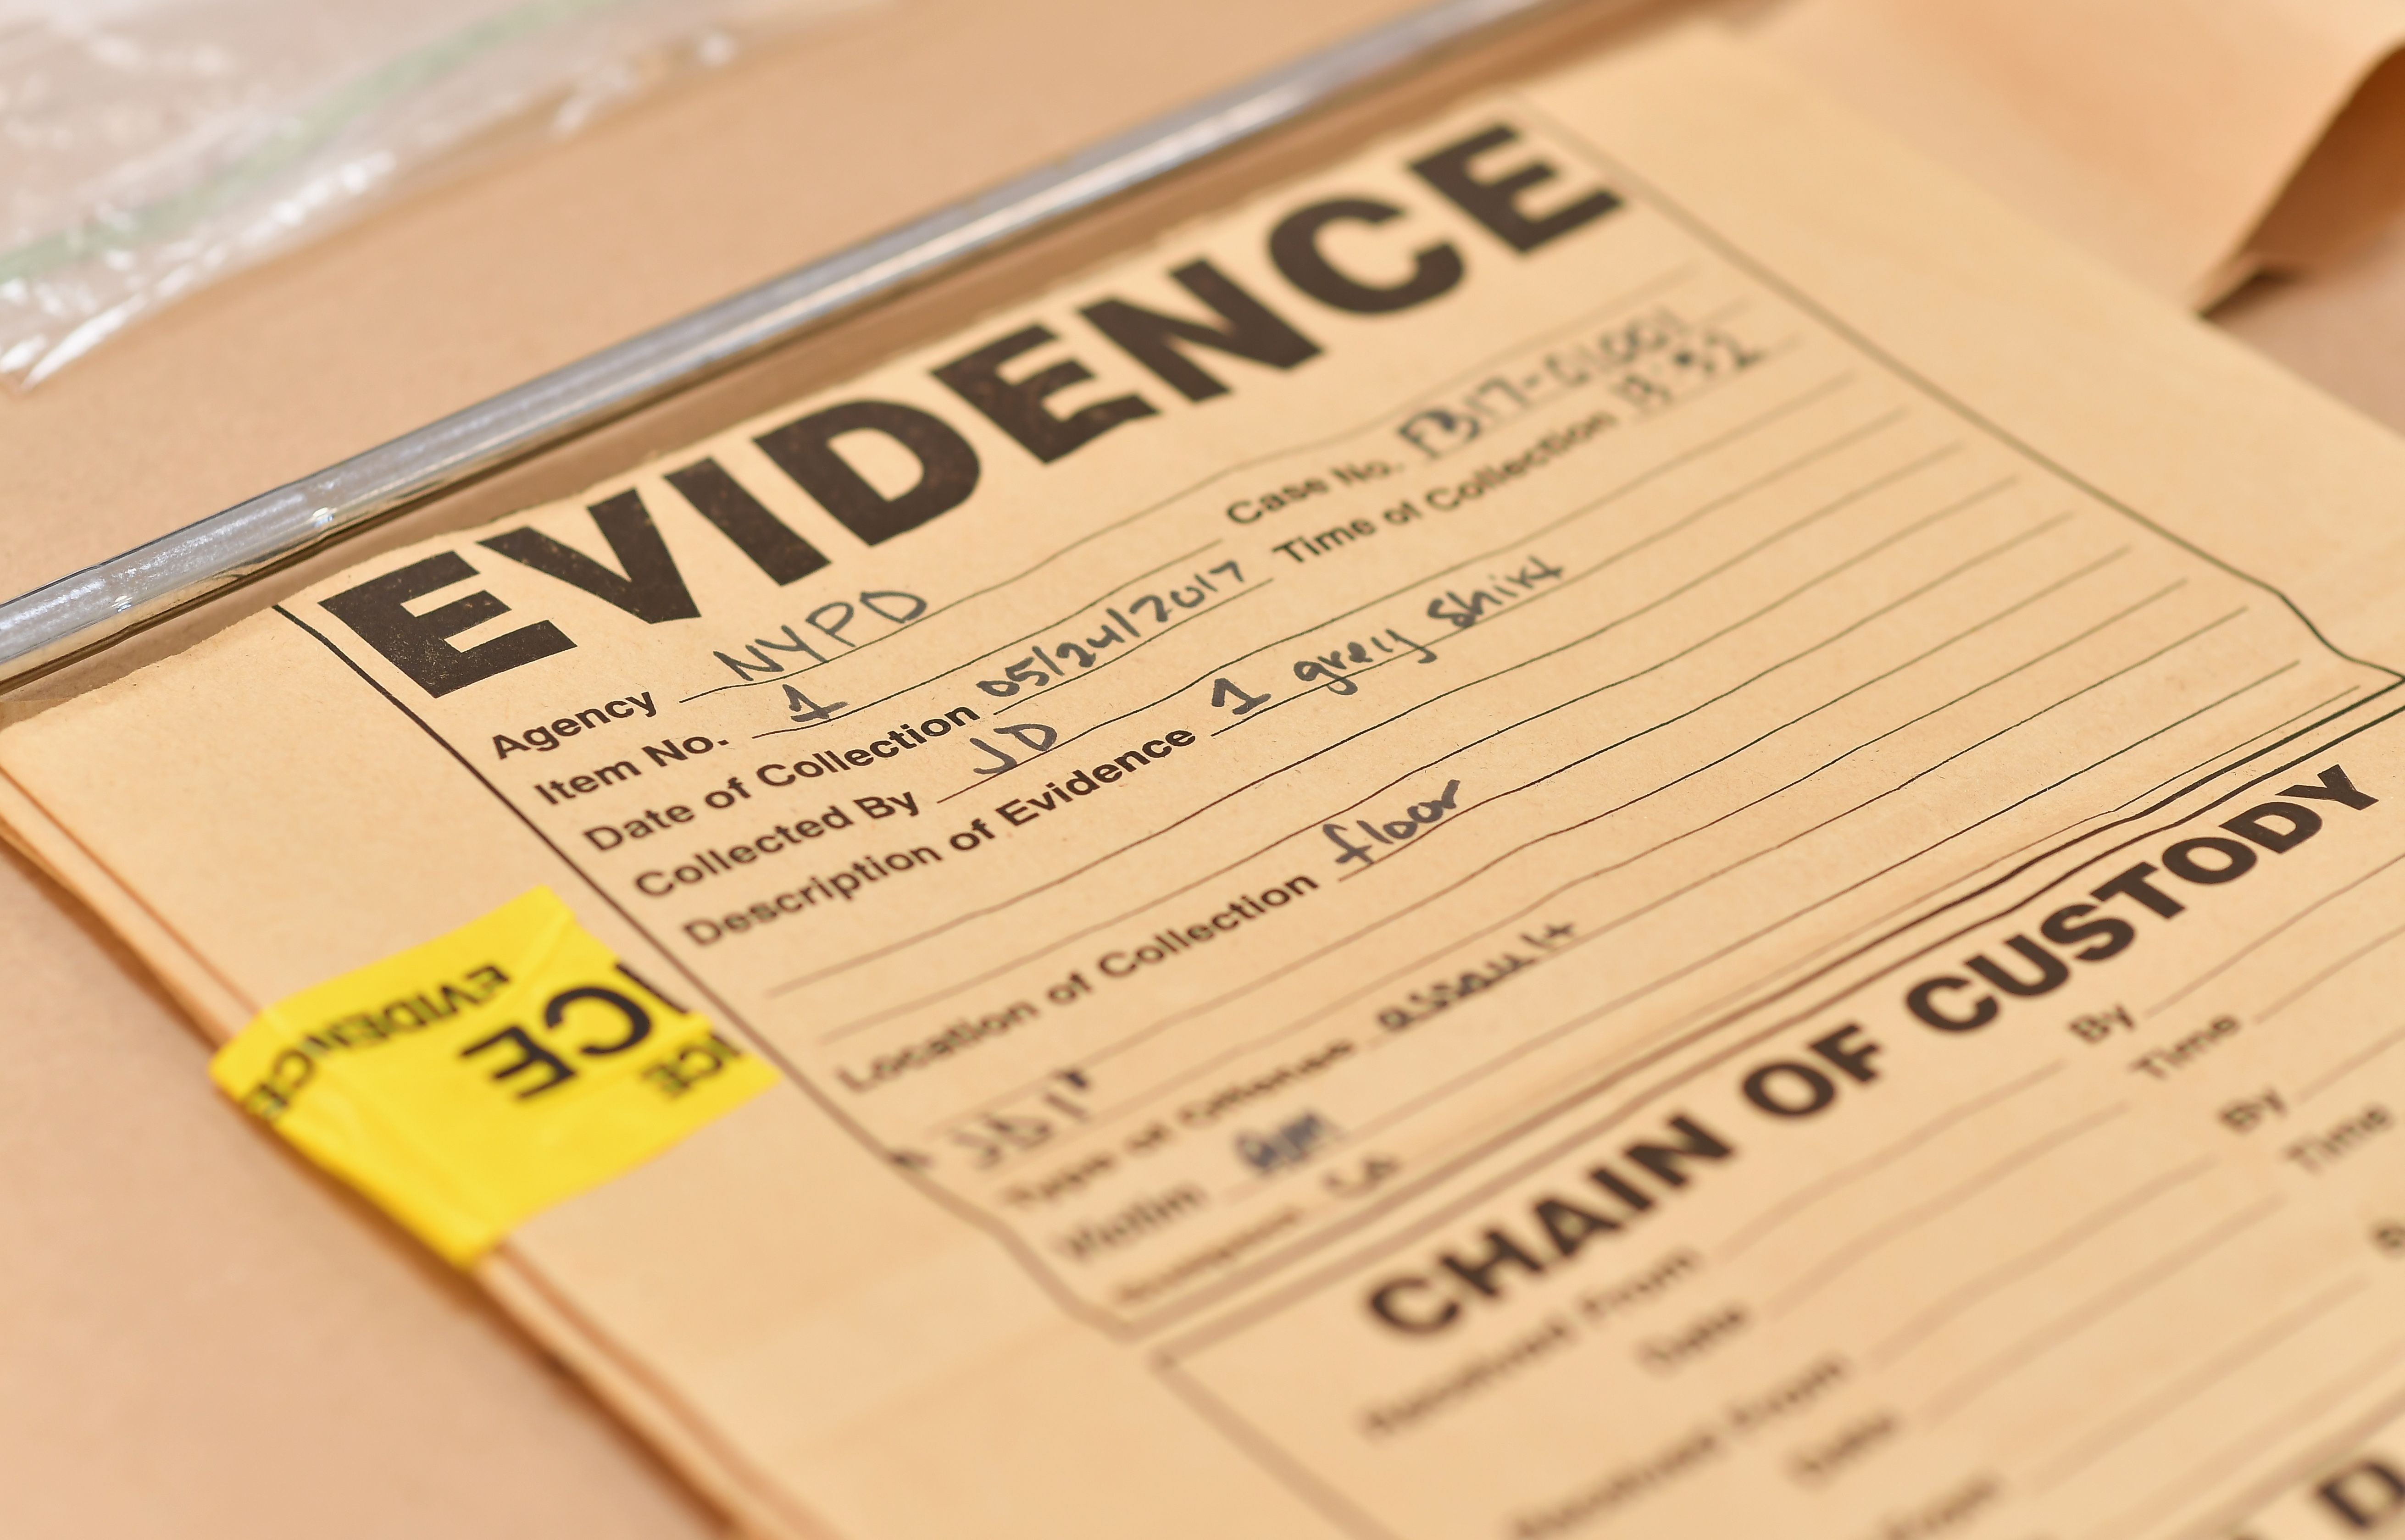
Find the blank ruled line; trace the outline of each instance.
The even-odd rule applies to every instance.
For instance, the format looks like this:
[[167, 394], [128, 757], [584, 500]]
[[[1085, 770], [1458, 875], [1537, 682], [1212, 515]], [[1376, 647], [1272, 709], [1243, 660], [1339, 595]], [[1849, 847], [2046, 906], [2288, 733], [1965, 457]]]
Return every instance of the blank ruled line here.
[[2229, 955], [2145, 1011], [2145, 1015], [2151, 1018], [2212, 982], [2319, 910], [2405, 861], [2405, 851], [2387, 861], [2326, 894]]
[[2370, 1286], [2359, 1274], [2343, 1281], [2286, 1313], [2135, 1405], [2101, 1420], [2094, 1430], [2033, 1475], [2035, 1491], [2050, 1491], [2148, 1431], [2215, 1387], [2224, 1383]]
[[[2118, 1540], [2142, 1532], [2129, 1526], [2172, 1511], [2174, 1497], [2204, 1488], [2213, 1477], [2242, 1469], [2257, 1472], [2262, 1452], [2284, 1434], [2313, 1426], [2347, 1397], [2381, 1380], [2405, 1355], [2403, 1338], [2307, 1395], [2301, 1397], [2188, 1468], [2178, 1480], [2158, 1489], [2143, 1505], [2117, 1516], [2110, 1528], [2090, 1532], [2089, 1540]], [[2392, 1394], [2323, 1435], [2314, 1445], [2285, 1459], [2221, 1503], [2217, 1510], [2180, 1529], [2177, 1540], [2226, 1540], [2243, 1530], [2243, 1522], [2276, 1496], [2347, 1455], [2405, 1411], [2405, 1394]]]
[[2080, 1117], [2029, 1142], [1924, 1202], [1913, 1206], [1859, 1234], [1766, 1300], [1765, 1314], [1782, 1316], [1866, 1260], [1877, 1252], [1955, 1211], [1975, 1197], [2005, 1181], [2047, 1155], [2126, 1116], [2130, 1107], [2123, 1102]]
[[[1901, 791], [1956, 761], [2016, 731], [2108, 683], [2151, 663], [2203, 635], [2241, 612], [2233, 611], [2169, 645], [2007, 724], [1921, 769], [1897, 784], [1783, 840], [1753, 851], [1735, 862], [1658, 898], [1643, 907], [1616, 917], [1609, 925], [1612, 929], [1659, 907], [1662, 903], [1732, 873], [1819, 831], [1841, 821]], [[2074, 637], [2042, 653], [1934, 708], [1849, 749], [1810, 773], [1713, 819], [1638, 853], [1636, 860], [1653, 853], [1787, 791], [1907, 728], [1976, 696], [2145, 608], [2173, 591], [2174, 584]]]
[[2303, 984], [2268, 1005], [2257, 1014], [2257, 1022], [2268, 1023], [2287, 1008], [2336, 976], [2405, 934], [2405, 925], [2389, 931], [2312, 976]]
[[2310, 1101], [2344, 1080], [2355, 1072], [2405, 1042], [2405, 1028], [2383, 1037], [2366, 1048], [2342, 1061], [2310, 1082], [2296, 1094], [2299, 1104]]
[[2377, 1379], [2405, 1354], [2405, 1341], [2393, 1342], [2367, 1362], [2351, 1365], [2342, 1375], [2291, 1404], [2185, 1469], [2176, 1479], [2165, 1482], [2091, 1533], [2092, 1540], [2119, 1540], [2141, 1533], [2145, 1520], [2177, 1510], [2180, 1498], [2209, 1489], [2215, 1478], [2247, 1467], [2284, 1434], [2313, 1423], [2327, 1408]]
[[1870, 1349], [1865, 1356], [1875, 1367], [1884, 1367], [1989, 1298], [2050, 1266], [2159, 1198], [2198, 1180], [2217, 1166], [2215, 1161], [2206, 1156], [2158, 1177], [2078, 1219], [2043, 1243], [2010, 1259], [1952, 1291]]
[[1874, 1174], [1985, 1112], [1997, 1108], [2060, 1073], [2064, 1062], [2057, 1060], [2035, 1071], [1949, 1109], [1878, 1152], [1825, 1176], [1781, 1199], [1712, 1249], [1716, 1260], [1724, 1263], [1735, 1259], [1821, 1201]]
[[[2245, 749], [2295, 721], [2361, 689], [2358, 684], [2332, 695], [2236, 745], [2225, 747], [2103, 812], [2084, 817], [2000, 856], [1967, 875], [1971, 877], [2026, 854], [2087, 824], [2113, 817], [2185, 777], [2192, 775], [2216, 761]], [[2197, 719], [2294, 669], [2295, 660], [2170, 723], [2141, 744]], [[1801, 959], [1802, 964], [1840, 946], [1906, 913], [1943, 895], [1944, 889], [1929, 890], [1914, 901], [1889, 911], [1854, 932]]]
[[[2174, 776], [2102, 813], [2089, 814], [2046, 834], [2018, 845], [1943, 886], [1928, 889], [1802, 955], [1776, 973], [1700, 1006], [1680, 1018], [1678, 1025], [1683, 1026], [1726, 1009], [1757, 991], [1778, 986], [1782, 980], [1808, 972], [1815, 962], [1843, 948], [1862, 942], [1900, 917], [1943, 898], [1946, 893], [2087, 825], [2122, 811], [2150, 793], [2250, 745], [2360, 687], [2329, 697], [2241, 743], [2220, 749]], [[2176, 720], [2120, 750], [2126, 752], [2198, 719], [2289, 671], [2294, 663], [2273, 671]], [[1962, 829], [1948, 839], [1966, 833], [2021, 805], [2016, 802]], [[1874, 945], [1919, 923], [1914, 920], [1878, 935], [1867, 945]], [[1914, 860], [1948, 842], [1942, 841], [1915, 854]], [[2040, 794], [2063, 783], [2041, 789]], [[2087, 767], [2090, 771], [2110, 759]]]
[[[2362, 685], [2357, 682], [2324, 698], [2243, 740], [2217, 750], [2213, 754], [2133, 795], [2098, 817], [2106, 817], [2118, 813], [2224, 756], [2238, 754], [2299, 721], [2361, 691]], [[2065, 832], [2077, 824], [2067, 826]]]
[[2192, 1266], [2271, 1217], [2285, 1205], [2274, 1196], [2210, 1228], [2201, 1236], [2097, 1292], [1990, 1356], [1971, 1371], [1946, 1385], [1918, 1411], [1916, 1421], [1934, 1424], [1941, 1422], [2064, 1345], [2182, 1274]]
[[[1919, 859], [2030, 803], [2194, 720], [2284, 675], [2298, 665], [2291, 661], [2112, 751], [2106, 755], [1995, 810], [1914, 852], [1908, 860]], [[1882, 869], [1878, 875], [1882, 876], [1904, 861]]]
[[[2361, 689], [2358, 685], [2343, 690], [2237, 744], [2220, 748], [2194, 764], [2103, 812], [2087, 815], [2046, 834], [2004, 852], [1979, 867], [1939, 887], [1930, 889], [1809, 951], [1771, 975], [1701, 1005], [1678, 1020], [1681, 1027], [1726, 1010], [1764, 989], [1779, 987], [1782, 982], [1810, 973], [1821, 960], [1851, 945], [1855, 951], [1821, 968], [1821, 973], [1921, 923], [1918, 918], [1894, 926], [1891, 922], [1944, 899], [1946, 894], [2001, 866], [2038, 850], [2088, 824], [2100, 824], [2078, 836], [2084, 840], [2119, 826], [2116, 823], [2102, 823], [2187, 776], [2193, 775], [2227, 756], [2237, 754], [2294, 722]], [[2193, 721], [2296, 667], [2294, 662], [2166, 725], [2139, 745]], [[2200, 781], [2199, 786], [2246, 763], [2239, 759], [2217, 768]], [[2197, 788], [2190, 787], [2135, 817], [2156, 812]], [[2015, 871], [1991, 880], [1990, 887], [2020, 874]]]

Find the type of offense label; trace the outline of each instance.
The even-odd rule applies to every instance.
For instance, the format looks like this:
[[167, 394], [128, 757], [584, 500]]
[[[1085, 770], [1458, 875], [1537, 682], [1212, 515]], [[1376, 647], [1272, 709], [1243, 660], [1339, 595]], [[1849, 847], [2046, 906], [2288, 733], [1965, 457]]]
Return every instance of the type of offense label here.
[[454, 931], [276, 1002], [214, 1057], [210, 1075], [222, 1090], [319, 1165], [361, 1191], [456, 1266], [468, 1267], [525, 1219], [653, 1158], [778, 1080], [771, 1067], [634, 976], [549, 888], [538, 888]]

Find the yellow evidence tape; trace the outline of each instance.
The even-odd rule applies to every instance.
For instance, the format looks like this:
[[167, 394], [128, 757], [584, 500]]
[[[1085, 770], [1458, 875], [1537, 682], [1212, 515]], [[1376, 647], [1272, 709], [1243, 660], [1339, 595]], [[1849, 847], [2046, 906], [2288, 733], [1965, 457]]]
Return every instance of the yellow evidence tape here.
[[457, 1267], [469, 1267], [525, 1219], [641, 1165], [777, 1082], [775, 1070], [635, 977], [549, 888], [539, 888], [447, 934], [288, 998], [268, 1008], [214, 1057], [209, 1072], [219, 1088], [314, 1161], [367, 1196]]

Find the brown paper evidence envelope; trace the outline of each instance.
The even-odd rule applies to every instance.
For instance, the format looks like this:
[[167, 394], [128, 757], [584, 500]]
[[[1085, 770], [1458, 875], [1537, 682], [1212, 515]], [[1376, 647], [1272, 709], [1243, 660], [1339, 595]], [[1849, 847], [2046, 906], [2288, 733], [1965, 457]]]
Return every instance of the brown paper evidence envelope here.
[[[1401, 8], [1391, 5], [1113, 7], [1027, 0], [1005, 8], [918, 1], [639, 113], [541, 161], [445, 190], [179, 309], [0, 414], [14, 469], [0, 562], [13, 587], [120, 548], [777, 269]], [[544, 1376], [488, 1313], [375, 1225], [305, 1196], [312, 1183], [222, 1113], [199, 1073], [200, 1050], [113, 945], [68, 917], [55, 890], [12, 869], [0, 925], [24, 1048], [1, 1085], [16, 1169], [46, 1175], [11, 1192], [5, 1418], [5, 1510], [35, 1533], [691, 1533], [713, 1525], [570, 1390]], [[2279, 308], [2249, 320], [2274, 343], [2295, 337], [2374, 391], [2396, 383], [2366, 364], [2356, 313], [2397, 293], [2381, 272], [2351, 279], [2355, 310], [2300, 329]], [[537, 233], [579, 224], [606, 190], [648, 237], [599, 231], [562, 253]], [[324, 1438], [326, 1428], [375, 1428], [374, 1437]], [[810, 199], [760, 195], [801, 179]], [[924, 98], [951, 104], [937, 120], [917, 113]], [[305, 1442], [307, 1460], [266, 1458]]]
[[[1737, 249], [1772, 254], [1783, 277], [1864, 326], [1869, 344], [1900, 356], [1990, 417], [2020, 426], [2035, 454], [2073, 464], [2139, 508], [2178, 509], [2180, 532], [2294, 597], [2339, 646], [2378, 657], [2405, 646], [2405, 623], [2384, 600], [2399, 541], [2390, 497], [2399, 465], [2397, 444], [2198, 328], [2171, 321], [2081, 259], [2022, 237], [1989, 205], [1780, 85], [1707, 58], [1664, 75], [1609, 78], [1612, 91], [1538, 92], [1555, 116], [1663, 175]], [[736, 1463], [767, 1461], [786, 1487], [866, 1521], [935, 1522], [982, 1492], [1028, 1496], [997, 1460], [1035, 1461], [1051, 1447], [984, 1448], [958, 1422], [943, 1449], [965, 1492], [931, 1489], [891, 1462], [911, 1454], [898, 1435], [851, 1447], [802, 1413], [794, 1382], [845, 1386], [846, 1341], [805, 1331], [777, 1342], [795, 1373], [780, 1384], [740, 1319], [779, 1320], [781, 1281], [839, 1289], [836, 1257], [767, 1251], [742, 1259], [762, 1266], [654, 1294], [641, 1271], [617, 1267], [629, 1221], [678, 1231], [673, 1177], [645, 1177], [559, 1211], [529, 1230], [523, 1255], [533, 1267], [512, 1292], [568, 1351], [593, 1347], [589, 1323], [601, 1322], [661, 1357], [668, 1381], [620, 1380], [612, 1390], [661, 1428], [671, 1402], [693, 1399], [721, 1435], [747, 1446]], [[301, 935], [249, 935], [217, 950], [246, 959], [238, 986], [213, 976], [165, 936], [135, 937], [220, 1030], [239, 1020], [246, 1001], [292, 987], [316, 951], [366, 954], [413, 938], [409, 899], [443, 887], [421, 872], [373, 909], [382, 931], [312, 949]], [[193, 886], [237, 872], [244, 882], [308, 881], [306, 854], [245, 833], [275, 815], [264, 805], [193, 835], [222, 846], [222, 861], [145, 876], [147, 889], [184, 889], [189, 917], [208, 912]], [[859, 1214], [862, 1235], [888, 1224], [924, 1231], [931, 1288], [969, 1281], [1008, 1309], [1010, 1325], [1073, 1355], [1086, 1338], [1057, 1322], [1039, 1330], [1040, 1303], [915, 1215]], [[296, 743], [289, 753], [330, 780], [411, 740], [393, 723]], [[83, 804], [79, 822], [107, 823], [91, 799], [110, 786], [138, 788], [151, 767], [113, 764], [88, 785], [37, 753], [25, 762], [49, 799]], [[1259, 1484], [1232, 1468], [1210, 1488], [1221, 1519], [1279, 1511]], [[324, 831], [401, 872], [419, 850], [373, 827]], [[260, 753], [214, 728], [194, 713], [188, 745], [202, 760]], [[458, 881], [505, 885], [516, 871], [492, 852], [462, 851]], [[1718, 114], [1708, 105], [1719, 81], [1738, 80], [1743, 113]], [[587, 1324], [560, 1313], [561, 1292], [525, 1294], [541, 1275], [566, 1288]], [[724, 1454], [686, 1447], [682, 1456], [727, 1479]], [[49, 840], [45, 853], [63, 870], [81, 866], [74, 847]], [[677, 1316], [703, 1293], [722, 1312], [700, 1322]], [[229, 692], [274, 692], [282, 679], [252, 674]], [[1071, 1393], [1055, 1408], [1065, 1424], [1091, 1418]], [[1138, 1436], [1126, 1458], [1160, 1459], [1173, 1451]], [[120, 838], [107, 859], [122, 870], [145, 860]], [[715, 1241], [740, 1252], [741, 1231], [719, 1226]], [[1096, 1440], [1125, 1440], [1127, 1428], [1086, 1427]], [[2274, 525], [2258, 516], [2275, 503], [2300, 511]], [[770, 1140], [812, 1137], [790, 1120]], [[1059, 1491], [1062, 1511], [1097, 1494]], [[855, 1243], [851, 1226], [835, 1224], [829, 1240]], [[742, 1361], [717, 1359], [726, 1331]], [[105, 874], [84, 869], [77, 879], [105, 889]], [[853, 1421], [868, 1426], [877, 1412], [856, 1401]], [[267, 635], [253, 627], [224, 658]], [[280, 924], [315, 923], [287, 907]], [[461, 803], [462, 819], [494, 819]]]

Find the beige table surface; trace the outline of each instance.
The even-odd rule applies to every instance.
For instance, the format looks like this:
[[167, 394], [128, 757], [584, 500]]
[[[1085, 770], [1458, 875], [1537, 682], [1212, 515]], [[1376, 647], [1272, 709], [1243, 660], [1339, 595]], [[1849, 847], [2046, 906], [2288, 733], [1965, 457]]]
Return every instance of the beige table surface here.
[[[24, 398], [0, 399], [0, 588], [14, 592], [122, 549], [683, 311], [1398, 11], [1406, 0], [898, 0], [624, 113], [582, 138], [450, 183], [166, 313]], [[700, 1536], [717, 1522], [670, 1475], [457, 1280], [232, 1116], [206, 1085], [201, 1043], [86, 919], [19, 862], [0, 862], [0, 1535], [31, 1536]], [[2249, 290], [2219, 317], [2247, 341], [2389, 424], [2405, 429], [2405, 238], [2394, 238], [2338, 272]]]

